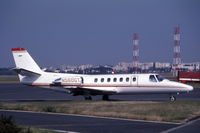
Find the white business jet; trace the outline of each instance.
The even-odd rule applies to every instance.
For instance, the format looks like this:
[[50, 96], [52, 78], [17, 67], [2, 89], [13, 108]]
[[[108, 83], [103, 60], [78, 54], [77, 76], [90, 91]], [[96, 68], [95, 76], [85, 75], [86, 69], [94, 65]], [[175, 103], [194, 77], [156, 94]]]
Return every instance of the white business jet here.
[[43, 72], [40, 68], [29, 54], [26, 49], [22, 48], [12, 48], [12, 52], [14, 57], [14, 59], [16, 66], [13, 70], [17, 72], [21, 83], [26, 85], [42, 87], [69, 93], [73, 95], [73, 96], [82, 95], [84, 96], [86, 100], [90, 100], [93, 98], [90, 96], [101, 95], [103, 100], [109, 100], [109, 95], [128, 94], [169, 94], [171, 102], [177, 99], [172, 95], [176, 94], [192, 91], [193, 87], [192, 86], [176, 82], [170, 81], [157, 74], [118, 74], [96, 75], [74, 74], [61, 73]]

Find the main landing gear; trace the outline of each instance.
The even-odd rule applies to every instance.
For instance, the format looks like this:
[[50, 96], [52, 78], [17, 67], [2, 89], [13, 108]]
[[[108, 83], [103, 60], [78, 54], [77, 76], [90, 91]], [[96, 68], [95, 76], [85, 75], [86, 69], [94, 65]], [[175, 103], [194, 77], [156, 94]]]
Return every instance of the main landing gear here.
[[108, 101], [109, 100], [109, 96], [107, 95], [103, 95], [102, 98], [102, 100]]
[[92, 100], [92, 97], [90, 96], [84, 96], [85, 100]]
[[[109, 95], [103, 95], [102, 98], [102, 100], [107, 101], [109, 100]], [[92, 100], [92, 97], [90, 95], [86, 95], [84, 96], [85, 100]]]

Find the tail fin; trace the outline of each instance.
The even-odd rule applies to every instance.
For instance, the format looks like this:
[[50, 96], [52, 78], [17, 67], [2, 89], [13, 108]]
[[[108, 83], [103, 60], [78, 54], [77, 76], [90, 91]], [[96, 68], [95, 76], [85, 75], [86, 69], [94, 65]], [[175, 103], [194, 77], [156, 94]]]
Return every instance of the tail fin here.
[[42, 72], [42, 70], [40, 68], [29, 54], [26, 49], [22, 48], [12, 48], [12, 51], [14, 59], [16, 66], [16, 68], [14, 70], [18, 72], [20, 75], [21, 70], [28, 72], [29, 72], [37, 74], [41, 74]]

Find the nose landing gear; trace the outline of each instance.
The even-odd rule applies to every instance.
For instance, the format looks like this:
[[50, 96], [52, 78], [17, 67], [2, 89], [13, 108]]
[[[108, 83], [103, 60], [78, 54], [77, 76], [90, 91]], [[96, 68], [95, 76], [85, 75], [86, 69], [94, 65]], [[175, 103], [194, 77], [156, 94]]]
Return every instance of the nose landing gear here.
[[170, 95], [170, 101], [172, 102], [176, 101], [176, 97], [172, 95], [171, 97]]

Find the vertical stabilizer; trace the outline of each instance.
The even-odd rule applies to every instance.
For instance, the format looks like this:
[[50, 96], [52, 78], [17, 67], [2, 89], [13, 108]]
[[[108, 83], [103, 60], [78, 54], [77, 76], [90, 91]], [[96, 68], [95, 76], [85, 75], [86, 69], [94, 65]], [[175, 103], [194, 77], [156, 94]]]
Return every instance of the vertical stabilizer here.
[[16, 66], [17, 69], [24, 69], [24, 70], [36, 73], [40, 73], [42, 72], [40, 68], [29, 54], [25, 48], [12, 48], [12, 51], [14, 59]]

